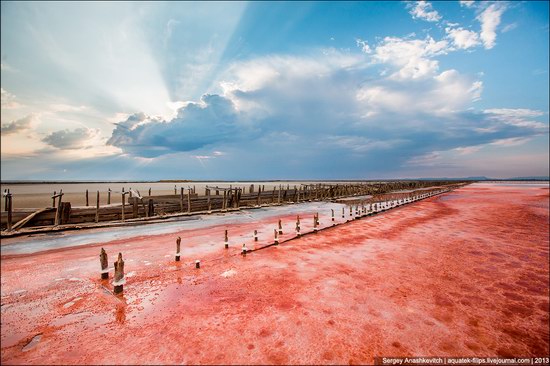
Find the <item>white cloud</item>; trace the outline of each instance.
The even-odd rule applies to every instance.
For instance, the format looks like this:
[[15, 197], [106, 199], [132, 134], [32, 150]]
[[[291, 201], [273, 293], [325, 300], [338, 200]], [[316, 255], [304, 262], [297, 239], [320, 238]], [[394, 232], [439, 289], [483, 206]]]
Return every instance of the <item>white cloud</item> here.
[[516, 28], [517, 28], [518, 24], [516, 23], [510, 23], [503, 27], [502, 32], [505, 33], [510, 31]]
[[456, 151], [461, 155], [466, 155], [474, 153], [479, 151], [482, 147], [483, 146], [468, 146], [466, 147], [459, 147], [454, 149], [454, 151]]
[[534, 129], [546, 129], [548, 128], [547, 124], [538, 121], [534, 121], [533, 118], [542, 116], [545, 114], [541, 111], [528, 109], [513, 109], [502, 108], [498, 109], [487, 109], [483, 112], [488, 115], [489, 118], [498, 121], [511, 125], [519, 127]]
[[449, 50], [449, 46], [446, 40], [437, 41], [428, 36], [424, 39], [406, 39], [395, 37], [385, 37], [382, 42], [376, 46], [372, 57], [375, 62], [393, 65], [400, 69], [390, 76], [394, 79], [418, 79], [432, 76], [438, 71], [438, 61], [432, 59], [433, 57], [446, 54]]
[[477, 17], [478, 20], [481, 24], [481, 28], [480, 37], [483, 44], [486, 49], [490, 49], [494, 47], [496, 42], [496, 30], [501, 21], [501, 17], [504, 12], [507, 8], [507, 4], [499, 2], [495, 2], [486, 7]]
[[71, 130], [67, 129], [53, 132], [42, 139], [43, 142], [55, 148], [66, 150], [73, 150], [84, 149], [96, 146], [100, 131], [96, 129], [83, 128]]
[[440, 21], [441, 17], [436, 10], [433, 10], [432, 4], [426, 1], [417, 1], [415, 5], [411, 9], [409, 12], [413, 17], [415, 19], [419, 18], [430, 22], [435, 22]]
[[[424, 59], [445, 53], [445, 48], [428, 38], [424, 40], [381, 40], [379, 48], [395, 42], [400, 45], [387, 52], [374, 48], [371, 56], [351, 56], [344, 51], [304, 56], [268, 56], [234, 63], [223, 77], [224, 93], [220, 95], [205, 95], [202, 101], [189, 103], [180, 109], [177, 117], [170, 120], [154, 120], [142, 114], [133, 116], [118, 125], [108, 142], [130, 156], [152, 157], [163, 159], [162, 155], [180, 154], [180, 160], [189, 159], [209, 169], [220, 169], [233, 161], [273, 161], [276, 155], [279, 162], [284, 156], [289, 166], [303, 167], [307, 160], [307, 172], [326, 158], [333, 163], [331, 171], [340, 171], [348, 162], [384, 170], [386, 165], [402, 166], [406, 161], [412, 166], [443, 166], [448, 156], [439, 152], [446, 151], [459, 155], [474, 154], [477, 148], [500, 139], [528, 137], [542, 131], [509, 124], [496, 119], [497, 113], [479, 113], [472, 110], [472, 103], [481, 97], [483, 85], [475, 76], [464, 75], [453, 69], [432, 73], [422, 78], [398, 78], [378, 75], [371, 60], [378, 54], [388, 56], [375, 61], [386, 67], [400, 70], [402, 54], [396, 49], [414, 49], [410, 53]], [[221, 151], [230, 153], [231, 159], [219, 159]], [[257, 80], [250, 75], [262, 75]]]
[[131, 116], [125, 121], [118, 123], [107, 144], [123, 149], [129, 153], [145, 157], [153, 157], [175, 152], [196, 150], [221, 141], [242, 138], [247, 135], [247, 126], [243, 124], [232, 100], [219, 95], [204, 95], [199, 103], [190, 103], [179, 110], [176, 117], [168, 121], [148, 116], [142, 113], [138, 113]]
[[527, 138], [516, 137], [512, 138], [500, 139], [490, 143], [490, 145], [501, 146], [505, 147], [514, 146], [518, 146], [523, 144], [529, 141], [532, 138]]
[[484, 111], [487, 113], [491, 113], [509, 117], [522, 118], [530, 117], [530, 118], [534, 117], [538, 117], [544, 115], [542, 111], [527, 109], [519, 109], [499, 108], [492, 109], [488, 109]]
[[473, 31], [467, 30], [460, 27], [456, 28], [451, 28], [449, 27], [445, 29], [448, 36], [452, 41], [454, 45], [460, 49], [467, 49], [476, 46], [480, 44], [479, 37], [477, 33]]
[[469, 8], [475, 5], [475, 1], [471, 0], [460, 0], [459, 2], [461, 7], [462, 6]]
[[88, 109], [88, 107], [83, 105], [77, 106], [66, 104], [60, 103], [58, 104], [51, 104], [49, 107], [49, 111], [54, 113], [61, 112], [80, 112], [84, 111]]
[[4, 109], [12, 109], [19, 108], [20, 104], [15, 100], [16, 96], [10, 93], [6, 90], [2, 88], [0, 88], [0, 94], [1, 108]]
[[20, 132], [29, 130], [32, 126], [36, 119], [36, 115], [32, 114], [22, 118], [3, 125], [1, 127], [1, 132], [3, 136], [11, 134], [15, 134]]
[[357, 40], [356, 38], [356, 43], [357, 45], [362, 51], [363, 52], [368, 54], [372, 52], [372, 51], [367, 41], [362, 40], [358, 38]]

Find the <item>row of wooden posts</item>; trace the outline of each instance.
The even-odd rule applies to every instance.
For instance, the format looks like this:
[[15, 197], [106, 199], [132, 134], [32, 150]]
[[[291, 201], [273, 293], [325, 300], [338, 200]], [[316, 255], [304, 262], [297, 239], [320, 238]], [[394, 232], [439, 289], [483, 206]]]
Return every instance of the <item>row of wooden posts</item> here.
[[[196, 194], [195, 187], [189, 188], [180, 187], [178, 194], [176, 185], [174, 189], [175, 195], [142, 197], [139, 192], [132, 189], [125, 191], [124, 187], [120, 193], [107, 189], [107, 207], [100, 205], [100, 192], [96, 191], [96, 201], [94, 212], [87, 208], [71, 207], [70, 202], [62, 202], [63, 191], [56, 192], [51, 196], [52, 202], [52, 207], [38, 210], [19, 219], [16, 224], [12, 225], [13, 198], [10, 192], [4, 192], [7, 214], [7, 227], [8, 231], [26, 226], [44, 226], [54, 209], [53, 219], [49, 219], [49, 225], [76, 224], [87, 222], [114, 221], [118, 220], [125, 221], [129, 216], [133, 219], [140, 217], [148, 218], [169, 213], [210, 213], [214, 210], [223, 212], [244, 207], [258, 207], [264, 204], [279, 205], [286, 203], [298, 203], [303, 201], [324, 200], [335, 200], [346, 197], [366, 195], [377, 195], [386, 194], [391, 191], [449, 184], [450, 182], [402, 181], [366, 184], [305, 184], [291, 188], [289, 184], [285, 187], [281, 185], [267, 192], [263, 184], [256, 190], [253, 183], [248, 189], [249, 193], [244, 194], [245, 187], [231, 187], [227, 188], [206, 186], [205, 191], [206, 195], [201, 197]], [[121, 197], [121, 206], [111, 206], [111, 193], [119, 193]], [[131, 212], [127, 212], [126, 196], [128, 196], [128, 203], [132, 206]], [[89, 191], [86, 190], [86, 205], [89, 206]]]
[[[433, 190], [418, 194], [417, 192], [389, 200], [359, 204], [355, 205], [355, 211], [353, 205], [349, 205], [349, 219], [337, 224], [335, 218], [335, 210], [331, 209], [331, 224], [325, 228], [331, 227], [354, 220], [360, 219], [364, 217], [374, 215], [378, 213], [439, 194], [450, 191], [449, 187], [442, 189]], [[123, 286], [126, 282], [124, 274], [124, 262], [122, 258], [122, 253], [119, 253], [117, 260], [114, 264], [114, 279], [112, 283], [114, 294], [121, 294], [123, 291]], [[105, 280], [109, 278], [108, 258], [105, 249], [101, 248], [100, 255], [101, 279]], [[281, 219], [278, 219], [277, 228], [273, 228], [274, 238], [272, 242], [261, 248], [279, 244], [279, 236], [283, 234], [283, 228]], [[175, 261], [179, 262], [181, 259], [181, 237], [176, 237], [176, 244]], [[317, 233], [320, 229], [319, 214], [318, 212], [313, 215], [313, 233]], [[300, 215], [296, 216], [295, 236], [289, 240], [300, 237], [301, 235], [301, 226]], [[224, 230], [224, 248], [229, 249], [229, 242], [228, 229]], [[247, 248], [244, 242], [241, 249], [241, 255], [245, 256], [254, 249]], [[197, 259], [194, 263], [196, 269], [200, 269], [201, 261]], [[258, 233], [255, 229], [253, 235], [254, 242], [258, 242]], [[346, 212], [345, 207], [342, 207], [342, 219], [346, 219]]]

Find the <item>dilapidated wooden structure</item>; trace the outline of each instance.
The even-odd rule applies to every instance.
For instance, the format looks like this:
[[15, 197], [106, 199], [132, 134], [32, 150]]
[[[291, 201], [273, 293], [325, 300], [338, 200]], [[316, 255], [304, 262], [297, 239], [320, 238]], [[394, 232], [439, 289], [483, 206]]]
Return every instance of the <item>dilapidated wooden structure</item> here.
[[[52, 197], [52, 206], [33, 210], [25, 209], [13, 209], [13, 200], [17, 198], [9, 192], [4, 192], [5, 209], [1, 216], [1, 227], [4, 234], [25, 228], [54, 226], [52, 227], [108, 222], [141, 221], [179, 215], [206, 214], [273, 205], [293, 204], [302, 202], [322, 200], [352, 204], [355, 202], [368, 200], [374, 202], [383, 198], [396, 198], [412, 190], [427, 190], [447, 186], [451, 187], [462, 185], [464, 182], [448, 181], [390, 181], [384, 182], [328, 183], [289, 185], [280, 185], [270, 190], [265, 190], [265, 186], [259, 185], [228, 187], [207, 186], [204, 195], [198, 195], [192, 187], [177, 190], [174, 186], [174, 195], [152, 195], [142, 196], [134, 190], [116, 192], [109, 190], [103, 194], [108, 195], [107, 205], [100, 205], [100, 191], [96, 192], [95, 206], [72, 207], [70, 202], [63, 202], [63, 192], [55, 193]], [[121, 204], [110, 204], [111, 194], [121, 194]], [[88, 191], [86, 191], [86, 202], [88, 202]]]

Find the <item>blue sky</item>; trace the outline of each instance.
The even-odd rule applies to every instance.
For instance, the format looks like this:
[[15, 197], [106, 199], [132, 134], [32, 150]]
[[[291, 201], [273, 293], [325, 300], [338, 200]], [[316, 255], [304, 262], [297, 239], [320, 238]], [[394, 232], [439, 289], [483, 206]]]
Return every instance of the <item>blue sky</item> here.
[[109, 2], [6, 2], [1, 2], [1, 124], [1, 179], [355, 179], [480, 176], [503, 177], [549, 175], [549, 2], [202, 2]]

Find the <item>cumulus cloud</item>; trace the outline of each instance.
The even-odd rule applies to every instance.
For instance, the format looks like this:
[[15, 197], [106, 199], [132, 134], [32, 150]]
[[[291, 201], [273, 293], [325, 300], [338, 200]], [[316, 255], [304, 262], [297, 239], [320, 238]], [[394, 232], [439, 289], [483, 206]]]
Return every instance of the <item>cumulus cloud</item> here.
[[244, 137], [247, 131], [247, 127], [239, 117], [236, 108], [232, 101], [220, 95], [204, 95], [199, 103], [190, 103], [179, 109], [177, 117], [169, 121], [151, 117], [141, 113], [132, 115], [125, 121], [118, 123], [107, 143], [107, 144], [118, 147], [129, 153], [145, 157], [153, 157], [169, 153], [187, 151], [192, 151], [217, 142], [229, 140], [235, 141]]
[[504, 12], [507, 8], [506, 3], [496, 2], [486, 7], [477, 17], [477, 20], [480, 22], [481, 26], [480, 38], [483, 44], [486, 49], [490, 49], [494, 47], [496, 43], [496, 32], [497, 28], [501, 21], [501, 17]]
[[449, 43], [445, 40], [436, 41], [429, 36], [424, 39], [407, 39], [396, 37], [385, 37], [376, 47], [372, 57], [375, 62], [393, 65], [399, 69], [390, 78], [405, 80], [406, 79], [417, 79], [432, 76], [437, 72], [439, 65], [438, 61], [433, 59], [435, 56], [444, 55], [449, 51]]
[[[455, 69], [440, 70], [436, 67], [421, 77], [394, 77], [408, 64], [403, 58], [410, 55], [430, 61], [432, 57], [443, 56], [449, 47], [447, 42], [440, 43], [432, 39], [404, 39], [386, 38], [373, 47], [371, 54], [352, 55], [343, 51], [334, 51], [306, 56], [268, 56], [234, 63], [223, 75], [223, 94], [204, 95], [199, 102], [188, 103], [179, 110], [177, 117], [171, 120], [156, 119], [142, 114], [136, 114], [117, 124], [108, 143], [119, 148], [128, 155], [161, 159], [168, 154], [181, 154], [211, 169], [231, 164], [231, 171], [249, 176], [249, 172], [240, 170], [239, 164], [266, 164], [274, 169], [282, 163], [286, 173], [296, 175], [329, 170], [335, 174], [346, 170], [369, 169], [384, 171], [389, 166], [428, 166], [441, 163], [441, 152], [451, 151], [459, 155], [476, 152], [474, 146], [482, 146], [502, 139], [527, 138], [541, 133], [540, 129], [509, 119], [514, 116], [529, 121], [542, 115], [525, 110], [496, 110], [477, 112], [471, 110], [472, 104], [481, 97], [484, 84], [474, 76], [464, 75]], [[394, 70], [384, 77], [376, 71], [379, 66]], [[227, 153], [232, 159], [219, 159]]]
[[480, 44], [479, 37], [477, 33], [473, 31], [467, 30], [460, 27], [455, 28], [447, 27], [445, 30], [448, 36], [452, 41], [454, 45], [460, 49], [467, 49], [476, 46]]
[[[174, 154], [212, 169], [231, 166], [232, 173], [248, 176], [249, 172], [241, 166], [268, 166], [275, 171], [283, 163], [285, 173], [295, 176], [327, 170], [336, 176], [341, 172], [356, 171], [362, 168], [383, 171], [390, 166], [440, 166], [451, 153], [457, 156], [473, 154], [488, 144], [507, 147], [546, 132], [542, 112], [523, 109], [491, 109], [476, 111], [473, 104], [482, 98], [483, 84], [478, 75], [461, 74], [457, 69], [440, 69], [439, 58], [486, 43], [488, 37], [447, 22], [446, 37], [438, 40], [430, 36], [421, 38], [413, 34], [403, 37], [386, 37], [372, 43], [356, 38], [357, 47], [363, 52], [357, 53], [331, 48], [304, 56], [272, 55], [237, 61], [219, 72], [219, 93], [206, 94], [197, 102], [180, 103], [177, 116], [168, 120], [137, 113], [118, 123], [107, 143], [121, 149], [125, 156], [163, 160]], [[425, 12], [434, 11], [427, 2], [419, 8]], [[493, 4], [478, 11], [487, 11]]]
[[436, 10], [433, 9], [432, 4], [426, 1], [417, 1], [411, 8], [409, 12], [413, 17], [415, 19], [420, 19], [431, 22], [435, 22], [440, 21], [441, 17]]
[[89, 148], [95, 145], [91, 142], [98, 137], [100, 132], [99, 130], [82, 127], [71, 130], [68, 129], [52, 132], [42, 139], [43, 142], [55, 148], [66, 150], [73, 150]]
[[2, 135], [15, 134], [30, 129], [33, 122], [36, 120], [36, 116], [32, 114], [6, 124], [2, 124], [1, 131]]

